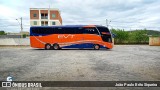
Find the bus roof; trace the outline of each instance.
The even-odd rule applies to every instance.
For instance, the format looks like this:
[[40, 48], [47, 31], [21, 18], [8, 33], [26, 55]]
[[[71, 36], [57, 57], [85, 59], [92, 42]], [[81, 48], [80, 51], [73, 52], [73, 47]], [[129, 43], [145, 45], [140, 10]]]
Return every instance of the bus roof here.
[[31, 26], [31, 28], [34, 27], [63, 27], [61, 28], [65, 27], [63, 28], [68, 27], [104, 27], [106, 26], [96, 25], [62, 25], [58, 26]]

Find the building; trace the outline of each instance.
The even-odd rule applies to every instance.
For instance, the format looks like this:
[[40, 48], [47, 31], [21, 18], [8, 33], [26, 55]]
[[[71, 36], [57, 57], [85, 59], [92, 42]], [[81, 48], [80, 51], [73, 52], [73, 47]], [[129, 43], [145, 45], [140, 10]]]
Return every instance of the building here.
[[49, 8], [30, 8], [30, 25], [33, 26], [47, 26], [58, 25], [62, 25], [62, 19], [60, 13], [61, 12], [57, 9]]

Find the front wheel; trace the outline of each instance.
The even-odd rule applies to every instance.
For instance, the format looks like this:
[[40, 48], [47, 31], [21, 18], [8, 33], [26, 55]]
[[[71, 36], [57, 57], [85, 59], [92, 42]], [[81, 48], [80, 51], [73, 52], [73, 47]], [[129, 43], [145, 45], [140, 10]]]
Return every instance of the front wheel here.
[[55, 50], [59, 50], [60, 48], [58, 44], [53, 44], [53, 49]]
[[100, 48], [101, 47], [97, 44], [95, 44], [94, 47], [95, 50], [99, 50]]

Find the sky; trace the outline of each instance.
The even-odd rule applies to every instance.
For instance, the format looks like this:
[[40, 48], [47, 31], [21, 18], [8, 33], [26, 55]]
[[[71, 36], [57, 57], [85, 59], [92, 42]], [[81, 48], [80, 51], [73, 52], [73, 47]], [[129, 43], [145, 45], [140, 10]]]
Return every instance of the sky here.
[[0, 30], [3, 30], [7, 32], [19, 32], [20, 30], [20, 23], [19, 25], [20, 19], [18, 18], [22, 17], [23, 19], [23, 25], [24, 31], [29, 31], [30, 25], [30, 11], [29, 13], [30, 8], [56, 8], [60, 10], [61, 15], [63, 23], [63, 25], [86, 25], [91, 24], [102, 25], [106, 26], [108, 20], [109, 29], [110, 28], [129, 30], [143, 29], [145, 28], [149, 30], [156, 30], [160, 31], [160, 0], [0, 0]]

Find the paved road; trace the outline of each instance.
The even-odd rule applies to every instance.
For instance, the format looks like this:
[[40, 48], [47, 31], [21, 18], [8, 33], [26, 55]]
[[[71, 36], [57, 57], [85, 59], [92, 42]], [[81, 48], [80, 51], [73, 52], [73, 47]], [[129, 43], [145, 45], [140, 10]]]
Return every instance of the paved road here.
[[[19, 81], [76, 81], [98, 81], [96, 80], [103, 81], [138, 81], [142, 80], [143, 81], [160, 81], [160, 47], [156, 46], [138, 45], [117, 45], [111, 50], [71, 50], [73, 49], [67, 50], [48, 50], [34, 49], [27, 47], [20, 48], [18, 47], [14, 48], [12, 47], [8, 48], [2, 47], [0, 49], [0, 80], [6, 80], [6, 77], [10, 75], [10, 76], [14, 77], [14, 80]], [[46, 87], [46, 90], [53, 90], [49, 88], [47, 89]], [[74, 88], [69, 88], [69, 90], [72, 89], [76, 89]], [[65, 88], [58, 88], [63, 90]], [[108, 88], [112, 90], [114, 88]], [[151, 89], [156, 89], [157, 90], [157, 88], [153, 88]], [[79, 88], [80, 90], [83, 88]], [[89, 89], [93, 89], [95, 88], [91, 88]], [[125, 88], [121, 88], [122, 90]], [[100, 88], [103, 89], [105, 88]]]

